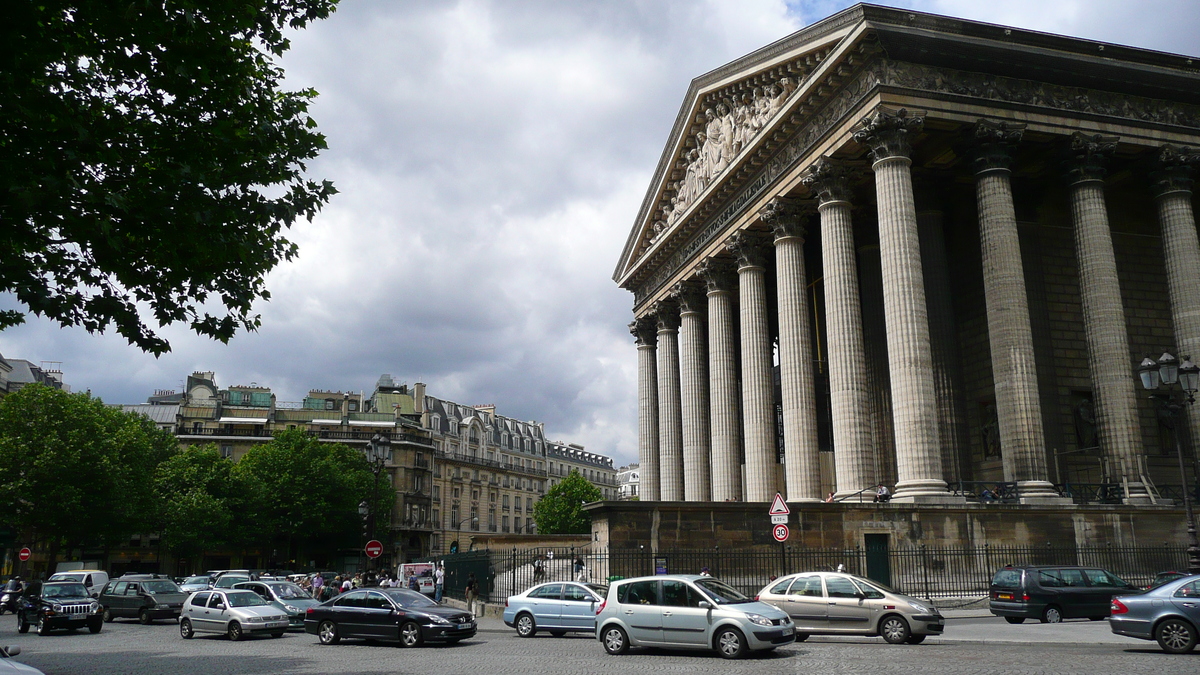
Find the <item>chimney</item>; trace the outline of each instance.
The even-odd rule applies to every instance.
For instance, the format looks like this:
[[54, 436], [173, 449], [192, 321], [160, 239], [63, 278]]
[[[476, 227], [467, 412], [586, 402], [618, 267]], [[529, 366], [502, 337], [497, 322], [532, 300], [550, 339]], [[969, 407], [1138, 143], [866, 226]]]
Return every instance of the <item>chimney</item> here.
[[414, 407], [414, 413], [423, 415], [426, 411], [425, 404], [425, 394], [426, 386], [423, 382], [418, 382], [413, 385]]

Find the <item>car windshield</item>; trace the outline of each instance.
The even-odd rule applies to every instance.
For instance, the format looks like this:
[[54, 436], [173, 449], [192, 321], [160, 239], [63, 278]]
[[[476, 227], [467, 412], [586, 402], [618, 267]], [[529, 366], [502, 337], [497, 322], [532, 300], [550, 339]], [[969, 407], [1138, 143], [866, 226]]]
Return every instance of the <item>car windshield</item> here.
[[311, 599], [312, 597], [309, 593], [293, 583], [273, 583], [269, 585], [279, 600]]
[[87, 575], [83, 573], [57, 573], [50, 578], [50, 581], [70, 581], [82, 583]]
[[183, 583], [187, 585], [196, 585], [203, 584], [207, 585], [211, 579], [206, 576], [194, 576], [186, 578]]
[[244, 607], [263, 606], [269, 603], [254, 592], [244, 591], [246, 592], [232, 592], [227, 594], [228, 602], [231, 607]]
[[85, 586], [79, 583], [63, 583], [49, 584], [43, 585], [42, 595], [46, 598], [85, 598], [90, 597]]
[[585, 584], [587, 587], [597, 594], [602, 598], [606, 598], [608, 593], [608, 586], [603, 585], [599, 584]]
[[744, 603], [754, 601], [734, 589], [720, 581], [710, 578], [696, 581], [695, 584], [705, 591], [714, 601], [717, 605]]
[[149, 580], [142, 583], [142, 588], [150, 594], [167, 593], [179, 593], [183, 591], [172, 581], [168, 580]]
[[422, 594], [416, 592], [398, 589], [386, 590], [387, 595], [404, 608], [421, 608], [438, 606], [439, 605]]
[[215, 586], [219, 588], [231, 588], [238, 583], [249, 581], [249, 577], [243, 576], [225, 575], [217, 579]]

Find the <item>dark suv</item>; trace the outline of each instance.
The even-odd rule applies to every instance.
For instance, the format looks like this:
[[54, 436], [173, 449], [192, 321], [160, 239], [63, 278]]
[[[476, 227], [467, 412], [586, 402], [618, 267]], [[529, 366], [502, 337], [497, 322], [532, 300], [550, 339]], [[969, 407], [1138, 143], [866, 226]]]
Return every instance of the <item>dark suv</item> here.
[[48, 582], [41, 584], [34, 582], [27, 590], [17, 614], [17, 629], [19, 633], [26, 633], [30, 627], [35, 627], [38, 635], [47, 635], [51, 629], [60, 628], [74, 630], [85, 626], [93, 633], [99, 633], [102, 627], [99, 604], [90, 596], [86, 587], [80, 582]]
[[103, 615], [105, 623], [119, 617], [136, 618], [143, 624], [148, 624], [157, 619], [176, 619], [180, 616], [182, 605], [188, 596], [172, 579], [159, 575], [126, 575], [105, 585], [99, 597], [99, 602], [104, 607]]
[[1057, 623], [1066, 618], [1087, 618], [1096, 622], [1109, 616], [1111, 597], [1141, 592], [1112, 573], [1099, 568], [1070, 566], [1008, 566], [996, 572], [990, 586], [989, 610], [995, 615], [1004, 617], [1009, 623], [1018, 624], [1029, 618], [1039, 619], [1044, 623]]

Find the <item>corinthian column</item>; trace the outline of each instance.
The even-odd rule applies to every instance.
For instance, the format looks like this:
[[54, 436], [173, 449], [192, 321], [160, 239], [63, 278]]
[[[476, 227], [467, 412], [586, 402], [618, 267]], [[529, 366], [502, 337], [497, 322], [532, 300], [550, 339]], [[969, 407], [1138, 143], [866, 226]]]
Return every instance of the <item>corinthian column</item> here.
[[700, 267], [699, 274], [705, 280], [707, 288], [709, 377], [711, 434], [712, 500], [717, 501], [740, 501], [742, 497], [740, 414], [737, 365], [737, 338], [734, 332], [734, 311], [732, 293], [736, 280], [736, 274], [730, 261], [718, 258], [709, 258]]
[[629, 325], [630, 332], [634, 336], [638, 354], [638, 411], [640, 498], [643, 502], [660, 500], [659, 481], [658, 385], [657, 379], [655, 323], [650, 317], [642, 316]]
[[711, 500], [710, 477], [710, 440], [708, 372], [704, 311], [707, 303], [705, 295], [696, 282], [684, 282], [676, 285], [674, 292], [681, 309], [680, 354], [683, 445], [682, 443], [684, 499], [688, 501], [707, 501]]
[[803, 181], [819, 198], [828, 360], [830, 364], [830, 390], [837, 497], [844, 497], [875, 484], [876, 478], [868, 414], [870, 407], [868, 393], [859, 294], [849, 196], [844, 168], [827, 158], [821, 158], [809, 170]]
[[743, 423], [745, 442], [746, 484], [745, 500], [756, 502], [770, 501], [776, 489], [775, 472], [775, 424], [773, 400], [772, 347], [768, 324], [765, 279], [765, 239], [757, 234], [743, 231], [734, 234], [726, 245], [738, 258], [741, 341]]
[[679, 323], [678, 305], [672, 301], [661, 301], [655, 304], [654, 310], [657, 321], [657, 334], [659, 426], [659, 468], [660, 500], [665, 501], [681, 501], [683, 497], [682, 422], [678, 339]]
[[1116, 148], [1117, 137], [1089, 136], [1077, 133], [1072, 138], [1068, 169], [1071, 182], [1071, 206], [1090, 371], [1094, 394], [1098, 437], [1102, 450], [1108, 460], [1109, 480], [1127, 482], [1129, 491], [1128, 501], [1141, 503], [1149, 500], [1137, 465], [1142, 452], [1133, 373], [1124, 312], [1104, 195], [1104, 160]]
[[[1200, 165], [1200, 154], [1193, 149], [1164, 146], [1160, 154], [1161, 171], [1154, 175], [1157, 201], [1157, 207], [1162, 233], [1162, 242], [1167, 274], [1177, 352], [1180, 357], [1189, 356], [1194, 360], [1200, 359], [1200, 246], [1197, 239], [1197, 228], [1192, 206], [1193, 167]], [[1200, 444], [1200, 410], [1195, 404], [1187, 407], [1194, 448]]]
[[943, 479], [926, 302], [911, 175], [910, 138], [922, 128], [923, 118], [909, 116], [906, 110], [895, 112], [880, 108], [863, 120], [854, 140], [869, 147], [874, 161], [872, 168], [875, 173], [884, 297], [897, 459], [897, 485], [894, 499], [898, 501], [952, 501]]
[[975, 128], [975, 140], [978, 144], [975, 157], [977, 206], [979, 218], [985, 297], [996, 406], [1005, 481], [1015, 481], [1022, 503], [1060, 499], [1048, 479], [1045, 442], [1024, 273], [1010, 179], [1010, 147], [1020, 141], [1025, 125], [980, 119]]
[[807, 302], [804, 251], [805, 224], [811, 212], [811, 203], [775, 198], [770, 201], [758, 215], [774, 232], [778, 299], [779, 341], [787, 500], [792, 501], [821, 501], [821, 493], [816, 405], [812, 368], [812, 353]]

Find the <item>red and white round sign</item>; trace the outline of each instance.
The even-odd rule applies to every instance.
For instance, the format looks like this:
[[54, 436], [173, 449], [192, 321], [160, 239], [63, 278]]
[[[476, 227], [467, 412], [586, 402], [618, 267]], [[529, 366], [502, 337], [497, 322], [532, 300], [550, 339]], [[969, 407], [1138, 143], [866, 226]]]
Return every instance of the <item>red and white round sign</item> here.
[[377, 540], [370, 540], [365, 546], [365, 552], [368, 557], [374, 559], [382, 555], [383, 550], [383, 546], [381, 542]]
[[789, 529], [787, 525], [783, 524], [774, 525], [772, 534], [776, 541], [783, 542], [787, 540], [789, 536]]
[[19, 560], [23, 562], [30, 559], [32, 554], [31, 549], [27, 547], [23, 547], [18, 554]]

